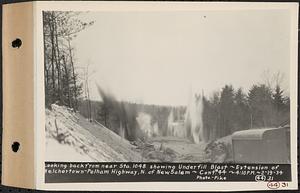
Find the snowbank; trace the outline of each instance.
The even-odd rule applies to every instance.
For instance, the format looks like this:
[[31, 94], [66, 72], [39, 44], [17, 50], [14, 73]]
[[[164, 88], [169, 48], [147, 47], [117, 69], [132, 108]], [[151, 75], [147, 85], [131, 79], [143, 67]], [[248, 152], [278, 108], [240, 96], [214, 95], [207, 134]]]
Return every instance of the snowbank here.
[[102, 125], [97, 123], [91, 123], [77, 113], [74, 113], [71, 109], [53, 104], [50, 110], [46, 108], [46, 121], [45, 125], [46, 133], [46, 161], [90, 161], [107, 162], [118, 161], [122, 162], [131, 161], [138, 161], [142, 160], [141, 156], [135, 151], [133, 146], [125, 139], [122, 138]]

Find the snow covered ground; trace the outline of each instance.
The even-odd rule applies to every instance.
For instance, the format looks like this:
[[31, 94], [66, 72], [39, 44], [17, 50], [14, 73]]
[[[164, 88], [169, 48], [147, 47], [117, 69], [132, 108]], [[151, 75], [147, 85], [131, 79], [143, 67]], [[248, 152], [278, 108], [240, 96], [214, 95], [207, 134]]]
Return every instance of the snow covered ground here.
[[141, 156], [129, 142], [103, 126], [97, 123], [91, 123], [77, 113], [74, 113], [71, 109], [53, 104], [50, 110], [46, 108], [46, 161], [88, 161], [107, 162], [116, 161], [114, 162], [138, 161], [142, 160]]

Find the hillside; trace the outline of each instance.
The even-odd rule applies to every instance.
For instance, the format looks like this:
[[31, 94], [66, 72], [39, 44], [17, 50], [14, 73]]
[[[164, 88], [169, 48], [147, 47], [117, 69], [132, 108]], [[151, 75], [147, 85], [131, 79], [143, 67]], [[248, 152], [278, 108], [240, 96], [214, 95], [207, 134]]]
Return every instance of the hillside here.
[[90, 161], [105, 162], [118, 161], [122, 162], [131, 161], [141, 161], [142, 159], [139, 153], [135, 149], [127, 140], [122, 138], [99, 123], [91, 123], [83, 117], [77, 113], [74, 113], [71, 109], [53, 104], [50, 109], [46, 109], [46, 153], [46, 161]]

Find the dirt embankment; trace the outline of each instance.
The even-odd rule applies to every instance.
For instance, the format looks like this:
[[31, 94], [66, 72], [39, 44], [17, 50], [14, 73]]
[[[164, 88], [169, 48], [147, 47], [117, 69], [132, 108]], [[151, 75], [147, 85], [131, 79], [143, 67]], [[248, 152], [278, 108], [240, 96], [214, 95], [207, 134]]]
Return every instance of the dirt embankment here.
[[65, 107], [56, 105], [52, 105], [50, 110], [46, 108], [46, 121], [45, 125], [46, 133], [46, 161], [93, 161], [104, 162], [119, 161], [123, 162], [130, 161], [141, 161], [142, 157], [129, 142], [103, 126], [100, 124], [94, 122], [90, 122], [80, 115]]

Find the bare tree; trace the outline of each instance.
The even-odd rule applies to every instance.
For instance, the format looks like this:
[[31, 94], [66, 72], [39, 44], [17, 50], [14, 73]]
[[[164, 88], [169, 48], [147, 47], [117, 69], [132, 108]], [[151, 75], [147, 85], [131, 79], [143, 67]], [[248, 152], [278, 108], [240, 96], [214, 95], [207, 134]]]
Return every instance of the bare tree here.
[[268, 69], [268, 70], [263, 71], [262, 76], [263, 83], [267, 86], [272, 90], [276, 90], [274, 89], [278, 86], [283, 87], [283, 84], [282, 86], [285, 77], [284, 73], [280, 72], [281, 71], [273, 72]]
[[90, 78], [89, 70], [90, 62], [88, 62], [84, 72], [84, 77], [85, 87], [84, 89], [85, 97], [87, 101], [88, 117], [89, 121], [92, 122], [92, 109], [90, 97], [89, 82], [89, 76]]
[[78, 97], [81, 92], [81, 83], [78, 82], [74, 63], [73, 50], [71, 42], [76, 36], [76, 35], [87, 27], [92, 25], [94, 21], [86, 23], [77, 18], [80, 12], [75, 12], [45, 11], [43, 14], [44, 57], [45, 75], [46, 105], [49, 106], [53, 103], [69, 106], [75, 110], [78, 108]]

